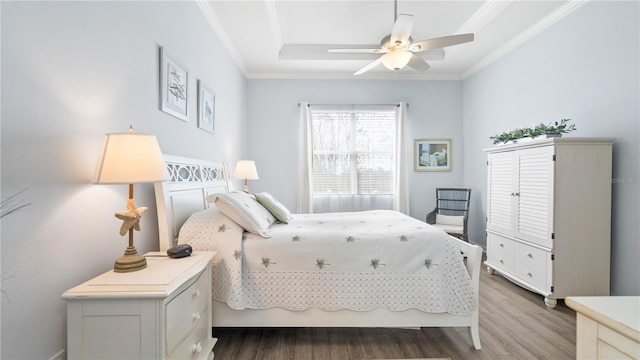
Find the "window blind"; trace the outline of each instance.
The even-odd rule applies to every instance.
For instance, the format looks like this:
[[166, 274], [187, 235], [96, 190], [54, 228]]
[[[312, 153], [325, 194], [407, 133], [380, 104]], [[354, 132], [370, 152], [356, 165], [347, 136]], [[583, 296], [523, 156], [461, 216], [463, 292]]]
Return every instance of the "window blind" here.
[[319, 195], [344, 194], [360, 195], [393, 194], [394, 184], [395, 138], [396, 107], [392, 105], [346, 109], [321, 107], [311, 108], [312, 128], [313, 194]]

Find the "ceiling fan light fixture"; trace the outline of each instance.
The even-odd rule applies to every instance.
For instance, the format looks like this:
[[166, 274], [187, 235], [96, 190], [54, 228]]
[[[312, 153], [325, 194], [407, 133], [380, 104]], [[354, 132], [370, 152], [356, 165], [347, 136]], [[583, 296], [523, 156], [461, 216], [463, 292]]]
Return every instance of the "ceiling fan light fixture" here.
[[380, 58], [385, 67], [393, 71], [397, 71], [405, 67], [409, 62], [413, 55], [411, 52], [403, 49], [394, 49], [385, 54]]

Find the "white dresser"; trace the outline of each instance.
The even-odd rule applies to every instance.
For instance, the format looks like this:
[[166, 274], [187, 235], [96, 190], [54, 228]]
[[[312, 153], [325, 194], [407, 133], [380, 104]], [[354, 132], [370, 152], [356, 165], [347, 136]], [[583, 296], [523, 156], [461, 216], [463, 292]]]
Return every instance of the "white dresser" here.
[[566, 304], [576, 311], [576, 359], [640, 359], [640, 296], [614, 296], [612, 297], [569, 297], [565, 299]]
[[568, 296], [609, 295], [610, 274], [611, 191], [612, 179], [612, 139], [578, 138], [551, 138], [510, 145], [496, 146], [485, 150], [488, 154], [487, 231], [487, 270], [491, 273], [497, 272], [514, 282], [532, 291], [542, 294], [548, 307], [554, 308], [558, 300]]
[[216, 252], [194, 252], [191, 256], [179, 259], [170, 259], [163, 253], [146, 253], [148, 266], [143, 270], [127, 273], [109, 271], [65, 292], [62, 296], [67, 302], [68, 350], [68, 359], [213, 359], [213, 348], [217, 339], [212, 337], [211, 313], [211, 261]]

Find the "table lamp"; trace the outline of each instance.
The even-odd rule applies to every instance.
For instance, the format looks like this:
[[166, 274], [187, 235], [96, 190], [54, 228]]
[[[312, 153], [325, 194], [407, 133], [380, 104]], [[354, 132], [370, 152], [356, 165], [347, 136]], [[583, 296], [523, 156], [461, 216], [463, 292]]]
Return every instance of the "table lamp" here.
[[128, 231], [129, 237], [129, 243], [124, 255], [116, 260], [114, 267], [114, 272], [132, 272], [146, 268], [146, 259], [138, 253], [133, 244], [133, 230], [140, 231], [139, 223], [142, 215], [148, 208], [136, 206], [133, 196], [133, 183], [152, 183], [169, 179], [169, 175], [159, 146], [155, 136], [146, 134], [136, 134], [131, 126], [128, 133], [114, 133], [106, 135], [103, 149], [96, 168], [95, 183], [102, 184], [129, 184], [129, 196], [126, 211], [116, 212], [115, 217], [123, 221], [119, 235], [124, 236]]
[[248, 183], [247, 185], [247, 180], [251, 179], [252, 180], [259, 179], [256, 167], [254, 161], [245, 159], [243, 160], [239, 160], [236, 165], [233, 175], [234, 178], [239, 179], [244, 179], [244, 192], [249, 192]]

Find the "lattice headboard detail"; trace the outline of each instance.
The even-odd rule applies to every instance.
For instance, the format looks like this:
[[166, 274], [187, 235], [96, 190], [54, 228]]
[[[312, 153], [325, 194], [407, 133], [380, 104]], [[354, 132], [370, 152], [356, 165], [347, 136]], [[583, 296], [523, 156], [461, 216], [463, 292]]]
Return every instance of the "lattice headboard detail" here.
[[160, 252], [176, 245], [177, 237], [181, 226], [192, 213], [205, 209], [209, 206], [206, 199], [209, 195], [228, 191], [228, 179], [226, 169], [223, 163], [166, 155], [164, 157], [170, 177], [169, 181], [154, 184], [158, 211], [159, 243]]

